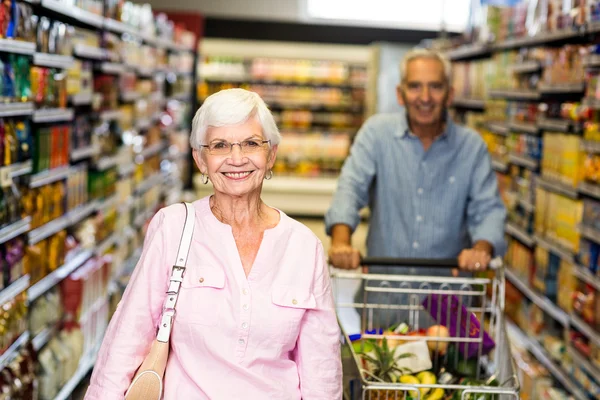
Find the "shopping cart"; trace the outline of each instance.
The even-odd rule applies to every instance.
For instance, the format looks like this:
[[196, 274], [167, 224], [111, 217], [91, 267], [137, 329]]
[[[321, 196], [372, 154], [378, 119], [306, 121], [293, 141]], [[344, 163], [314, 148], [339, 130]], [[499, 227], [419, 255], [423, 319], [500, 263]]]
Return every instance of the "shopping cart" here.
[[[504, 321], [505, 278], [501, 259], [494, 259], [484, 277], [451, 277], [379, 274], [332, 270], [332, 279], [336, 301], [336, 310], [343, 334], [344, 398], [350, 400], [430, 400], [498, 400], [519, 399], [519, 384], [511, 354]], [[457, 259], [414, 259], [364, 258], [361, 264], [365, 266], [457, 268]], [[360, 287], [354, 300], [342, 299], [343, 294], [348, 292], [348, 281]], [[353, 313], [358, 322], [351, 328], [342, 321]], [[429, 365], [423, 352], [424, 348], [429, 350]], [[421, 375], [412, 370], [428, 367]]]

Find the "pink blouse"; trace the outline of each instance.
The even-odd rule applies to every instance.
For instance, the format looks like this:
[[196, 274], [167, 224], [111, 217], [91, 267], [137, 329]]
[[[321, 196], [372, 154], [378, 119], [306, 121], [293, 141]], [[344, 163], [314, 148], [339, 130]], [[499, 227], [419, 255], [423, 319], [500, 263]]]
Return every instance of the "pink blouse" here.
[[[164, 400], [234, 399], [307, 400], [316, 399], [337, 400], [342, 398], [342, 375], [340, 353], [340, 333], [335, 313], [329, 275], [322, 244], [308, 228], [280, 212], [280, 221], [276, 227], [266, 230], [250, 274], [245, 276], [230, 226], [219, 222], [211, 212], [207, 197], [195, 202], [196, 223], [185, 275], [177, 305], [177, 312], [171, 337], [171, 350], [164, 380]], [[155, 335], [173, 262], [176, 256], [185, 216], [184, 205], [176, 204], [160, 210], [149, 224], [142, 255], [117, 310], [110, 323], [100, 350], [85, 400], [122, 400], [134, 374], [144, 358]]]

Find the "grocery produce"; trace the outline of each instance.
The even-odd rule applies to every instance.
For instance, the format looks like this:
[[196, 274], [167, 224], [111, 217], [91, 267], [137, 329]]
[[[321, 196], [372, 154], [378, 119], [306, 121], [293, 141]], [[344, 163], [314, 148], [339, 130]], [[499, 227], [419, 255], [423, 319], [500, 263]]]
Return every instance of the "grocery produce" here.
[[[426, 337], [433, 337], [446, 338], [450, 337], [448, 329], [442, 325], [435, 325], [426, 330]], [[448, 346], [448, 342], [444, 341], [428, 340], [427, 343], [428, 347], [431, 352], [437, 352], [441, 355], [445, 354]]]
[[390, 348], [386, 338], [382, 338], [381, 345], [373, 343], [373, 347], [372, 351], [359, 353], [366, 365], [365, 373], [370, 377], [377, 381], [386, 382], [396, 382], [400, 376], [412, 370], [402, 366], [398, 366], [398, 362], [402, 360], [416, 357], [411, 353], [403, 353], [397, 354], [398, 347], [394, 348]]
[[[403, 384], [410, 385], [418, 385], [421, 383], [418, 378], [412, 375], [404, 375], [400, 377], [399, 382]], [[408, 392], [410, 396], [418, 397], [418, 393], [417, 392], [413, 390]], [[423, 395], [423, 392], [421, 388], [421, 395]]]

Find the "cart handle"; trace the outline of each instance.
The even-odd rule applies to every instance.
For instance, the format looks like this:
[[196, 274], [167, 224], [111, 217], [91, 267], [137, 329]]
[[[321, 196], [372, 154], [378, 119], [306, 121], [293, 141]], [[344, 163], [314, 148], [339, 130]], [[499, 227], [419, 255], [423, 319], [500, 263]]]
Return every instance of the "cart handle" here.
[[[374, 265], [378, 266], [391, 267], [405, 266], [414, 267], [425, 267], [449, 269], [454, 269], [459, 268], [457, 258], [442, 258], [438, 259], [434, 258], [430, 259], [420, 258], [404, 258], [382, 257], [366, 257], [361, 259], [360, 265], [365, 266]], [[488, 269], [496, 270], [502, 267], [502, 257], [496, 257], [489, 262]]]

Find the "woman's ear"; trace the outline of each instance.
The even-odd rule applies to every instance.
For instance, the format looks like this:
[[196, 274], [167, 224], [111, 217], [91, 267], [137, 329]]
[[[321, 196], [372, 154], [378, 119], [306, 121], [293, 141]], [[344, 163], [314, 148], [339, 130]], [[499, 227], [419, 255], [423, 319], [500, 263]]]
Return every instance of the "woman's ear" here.
[[192, 149], [192, 155], [196, 165], [201, 173], [206, 174], [207, 172], [207, 166], [205, 162], [202, 157], [201, 151], [197, 149]]
[[268, 169], [272, 169], [274, 165], [276, 158], [277, 151], [278, 149], [278, 144], [271, 146], [268, 157], [268, 163], [267, 161]]

